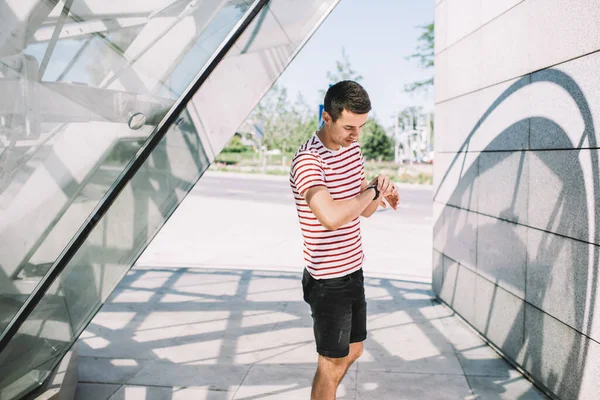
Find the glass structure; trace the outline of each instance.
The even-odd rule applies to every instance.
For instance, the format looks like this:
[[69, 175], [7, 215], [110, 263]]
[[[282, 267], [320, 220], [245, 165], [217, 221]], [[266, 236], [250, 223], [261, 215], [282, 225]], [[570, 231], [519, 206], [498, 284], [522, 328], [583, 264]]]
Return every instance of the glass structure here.
[[261, 98], [333, 8], [338, 0], [135, 0], [123, 1], [86, 0], [0, 0], [0, 169], [0, 398], [9, 400], [22, 398], [41, 386], [132, 265]]

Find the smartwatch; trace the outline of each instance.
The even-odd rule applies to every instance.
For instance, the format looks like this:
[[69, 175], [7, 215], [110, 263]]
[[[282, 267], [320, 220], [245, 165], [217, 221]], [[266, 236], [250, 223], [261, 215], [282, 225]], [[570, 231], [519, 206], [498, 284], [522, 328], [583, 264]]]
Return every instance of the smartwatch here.
[[371, 189], [371, 188], [375, 190], [375, 198], [374, 196], [373, 201], [378, 199], [380, 193], [377, 187], [377, 184], [373, 184], [368, 186], [367, 186], [366, 190]]

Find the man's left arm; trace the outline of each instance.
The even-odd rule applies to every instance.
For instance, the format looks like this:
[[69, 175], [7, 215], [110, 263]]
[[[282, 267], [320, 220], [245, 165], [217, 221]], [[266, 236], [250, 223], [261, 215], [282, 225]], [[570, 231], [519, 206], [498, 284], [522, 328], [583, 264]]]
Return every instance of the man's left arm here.
[[[367, 218], [374, 214], [377, 209], [381, 199], [380, 198], [376, 201], [372, 201], [367, 207], [360, 215]], [[366, 178], [365, 169], [364, 170], [365, 161], [361, 150], [360, 154], [361, 166], [361, 174], [362, 178], [361, 185], [361, 193], [365, 191], [369, 183]], [[359, 148], [360, 150], [360, 145]]]
[[[396, 210], [399, 203], [399, 195], [392, 181], [391, 183], [390, 181], [391, 187], [390, 191], [386, 194], [382, 193], [380, 197], [376, 201], [372, 201], [370, 205], [360, 215], [364, 217], [369, 217], [374, 214], [378, 207], [380, 205], [386, 209], [386, 202], [385, 204], [384, 199], [386, 200], [392, 209]], [[369, 184], [364, 177], [361, 186], [361, 193], [366, 190], [366, 189]], [[371, 184], [376, 183], [379, 178], [388, 179], [380, 175], [379, 177], [374, 180]]]
[[[379, 199], [376, 201], [372, 201], [367, 208], [360, 215], [367, 218], [374, 214], [377, 209], [380, 202]], [[365, 191], [368, 184], [366, 178], [363, 178], [361, 185], [361, 193]]]
[[[384, 193], [384, 187], [382, 186], [389, 187], [385, 184], [391, 183], [387, 177], [380, 175], [371, 182], [371, 184], [377, 184], [381, 193], [379, 198], [371, 203], [360, 215], [367, 218], [373, 215], [380, 204], [384, 208], [387, 206], [383, 200], [386, 197], [391, 207], [395, 210], [397, 207], [399, 199], [395, 186], [393, 186], [393, 194]], [[362, 178], [361, 185], [361, 193], [363, 193], [369, 184], [366, 178], [365, 169], [364, 170], [365, 161], [361, 151], [360, 153], [361, 165], [361, 174]], [[392, 197], [387, 198], [386, 194]]]

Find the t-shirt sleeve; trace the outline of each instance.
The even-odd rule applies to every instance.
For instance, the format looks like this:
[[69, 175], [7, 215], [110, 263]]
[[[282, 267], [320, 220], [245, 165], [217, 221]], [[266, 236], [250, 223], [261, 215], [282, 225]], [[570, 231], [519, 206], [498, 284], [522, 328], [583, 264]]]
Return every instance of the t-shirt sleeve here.
[[361, 166], [360, 171], [361, 181], [365, 179], [366, 175], [365, 174], [365, 160], [361, 153]]
[[313, 187], [320, 186], [325, 186], [324, 173], [321, 163], [316, 155], [308, 153], [298, 154], [293, 161], [291, 171], [293, 181], [299, 193], [304, 196], [307, 190]]
[[360, 169], [360, 173], [361, 181], [365, 179], [366, 175], [365, 174], [365, 160], [361, 150], [360, 145], [358, 145], [359, 149], [360, 163], [361, 164]]

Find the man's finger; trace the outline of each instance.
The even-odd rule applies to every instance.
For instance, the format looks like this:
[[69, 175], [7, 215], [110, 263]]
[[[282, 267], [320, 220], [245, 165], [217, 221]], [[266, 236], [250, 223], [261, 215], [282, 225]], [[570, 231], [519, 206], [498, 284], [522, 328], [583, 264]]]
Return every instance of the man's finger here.
[[383, 190], [384, 194], [388, 194], [389, 184], [389, 179], [388, 181], [387, 177], [384, 177], [382, 184], [382, 192]]
[[393, 192], [393, 187], [388, 180], [388, 184], [386, 188], [386, 195], [391, 195]]
[[388, 204], [389, 204], [392, 209], [396, 210], [397, 203], [394, 198], [390, 199], [387, 199]]

